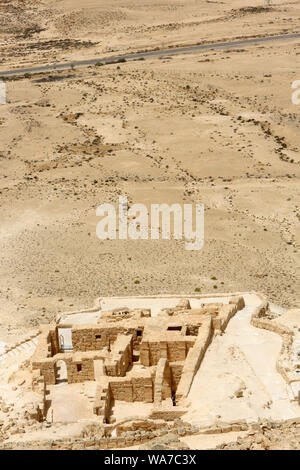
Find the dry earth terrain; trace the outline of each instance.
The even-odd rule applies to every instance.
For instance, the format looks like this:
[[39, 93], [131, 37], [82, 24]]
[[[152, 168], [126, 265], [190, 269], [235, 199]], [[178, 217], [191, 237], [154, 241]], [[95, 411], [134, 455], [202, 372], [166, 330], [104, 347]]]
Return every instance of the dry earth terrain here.
[[[8, 340], [7, 332], [20, 334], [20, 328], [36, 327], [43, 318], [49, 319], [54, 312], [90, 304], [97, 295], [187, 292], [192, 292], [197, 288], [204, 292], [259, 290], [267, 294], [269, 299], [285, 306], [299, 306], [299, 108], [291, 102], [291, 84], [297, 77], [295, 66], [300, 49], [297, 40], [237, 50], [216, 51], [134, 62], [6, 81], [8, 103], [0, 107], [1, 272], [1, 338]], [[157, 203], [203, 202], [205, 206], [205, 245], [201, 251], [186, 252], [183, 241], [99, 241], [96, 235], [96, 207], [103, 202], [118, 202], [118, 195], [127, 195], [130, 202]]]
[[[299, 307], [300, 190], [299, 121], [300, 107], [291, 102], [291, 83], [299, 78], [300, 40], [288, 40], [225, 50], [212, 50], [190, 54], [137, 61], [22, 77], [6, 80], [7, 104], [0, 107], [0, 340], [9, 344], [35, 330], [40, 323], [48, 323], [56, 313], [88, 306], [98, 295], [133, 295], [169, 293], [260, 291], [271, 301], [284, 307]], [[272, 1], [268, 7], [261, 1], [162, 0], [158, 1], [136, 0], [97, 1], [61, 0], [28, 0], [20, 1], [0, 0], [0, 71], [27, 66], [114, 55], [136, 51], [241, 38], [299, 32], [300, 1]], [[100, 241], [96, 236], [96, 207], [103, 202], [117, 203], [119, 195], [127, 195], [130, 203], [205, 203], [205, 245], [201, 251], [185, 251], [183, 241]]]
[[243, 0], [224, 1], [204, 0], [118, 0], [107, 0], [47, 0], [1, 0], [0, 31], [0, 66], [12, 65], [17, 66], [67, 59], [76, 59], [116, 53], [172, 46], [180, 44], [193, 44], [218, 40], [292, 32], [298, 32], [299, 18], [299, 1], [272, 0], [267, 7], [265, 0], [254, 0], [250, 2]]

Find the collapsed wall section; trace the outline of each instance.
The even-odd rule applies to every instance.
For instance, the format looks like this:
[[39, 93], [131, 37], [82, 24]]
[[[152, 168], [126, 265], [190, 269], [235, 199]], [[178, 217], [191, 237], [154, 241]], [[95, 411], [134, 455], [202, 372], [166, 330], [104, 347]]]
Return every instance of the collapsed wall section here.
[[114, 344], [110, 356], [105, 363], [105, 370], [107, 376], [125, 376], [126, 372], [132, 363], [133, 349], [133, 335], [118, 335], [117, 339]]
[[108, 386], [103, 386], [99, 384], [97, 387], [95, 399], [93, 409], [94, 414], [98, 415], [103, 417], [103, 423], [107, 423], [109, 419], [109, 413], [111, 406], [112, 398], [110, 390]]

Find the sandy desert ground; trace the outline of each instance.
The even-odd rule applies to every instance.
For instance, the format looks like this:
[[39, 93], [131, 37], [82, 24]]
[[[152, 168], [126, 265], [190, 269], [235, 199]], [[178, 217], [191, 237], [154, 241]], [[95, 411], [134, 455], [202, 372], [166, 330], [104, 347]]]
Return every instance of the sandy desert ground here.
[[[291, 84], [297, 77], [299, 41], [294, 40], [225, 51], [214, 50], [200, 53], [84, 69], [49, 75], [6, 81], [8, 104], [0, 107], [1, 159], [0, 185], [1, 189], [1, 339], [8, 341], [23, 328], [30, 329], [57, 312], [88, 305], [99, 295], [189, 292], [199, 288], [201, 292], [258, 290], [264, 292], [272, 300], [284, 306], [299, 306], [299, 107], [291, 103]], [[201, 251], [186, 252], [182, 241], [99, 241], [95, 233], [97, 220], [95, 208], [103, 202], [117, 202], [119, 195], [127, 195], [130, 202], [155, 203], [187, 202], [205, 204], [205, 245]], [[272, 12], [244, 16], [254, 23], [274, 16]], [[29, 63], [39, 63], [39, 58], [27, 48]], [[230, 38], [233, 30], [231, 20], [223, 24]], [[4, 57], [6, 69], [18, 55], [16, 48], [9, 61]], [[148, 10], [145, 21], [154, 21]], [[26, 48], [33, 40], [22, 41]], [[297, 3], [288, 10], [294, 14]], [[209, 5], [196, 2], [201, 8]], [[58, 6], [66, 8], [65, 1]], [[193, 41], [187, 32], [187, 41]]]
[[[259, 291], [281, 307], [299, 307], [300, 177], [299, 126], [300, 106], [291, 102], [293, 80], [300, 80], [299, 69], [300, 39], [225, 49], [157, 58], [6, 79], [7, 104], [0, 106], [0, 340], [9, 344], [35, 331], [40, 323], [48, 323], [57, 313], [90, 306], [98, 296], [173, 293]], [[299, 32], [300, 1], [274, 1], [268, 6], [262, 1], [162, 0], [129, 0], [101, 1], [57, 0], [1, 0], [0, 5], [0, 71], [27, 66], [115, 55], [123, 53], [241, 38]], [[117, 203], [119, 195], [126, 195], [130, 203], [205, 203], [205, 245], [201, 251], [185, 251], [183, 241], [100, 241], [96, 236], [96, 207], [105, 202]]]
[[99, 55], [172, 46], [180, 44], [192, 44], [232, 38], [267, 35], [298, 31], [299, 13], [299, 1], [271, 0], [270, 5], [262, 0], [254, 0], [250, 2], [243, 0], [224, 1], [204, 0], [116, 0], [112, 2], [108, 0], [87, 0], [83, 2], [78, 0], [1, 0], [0, 34], [3, 39], [0, 47], [1, 53], [0, 65], [4, 66], [8, 64], [19, 66], [30, 63], [45, 62], [67, 58], [93, 57]]

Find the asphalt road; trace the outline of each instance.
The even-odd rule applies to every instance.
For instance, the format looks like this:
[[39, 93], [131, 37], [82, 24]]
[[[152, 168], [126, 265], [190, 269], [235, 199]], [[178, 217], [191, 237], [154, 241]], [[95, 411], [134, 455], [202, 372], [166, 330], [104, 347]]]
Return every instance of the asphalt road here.
[[45, 65], [4, 71], [0, 71], [0, 78], [27, 74], [48, 72], [60, 70], [69, 70], [78, 67], [85, 67], [90, 65], [94, 65], [98, 63], [107, 64], [111, 64], [122, 61], [122, 60], [129, 61], [154, 57], [161, 57], [214, 49], [225, 49], [251, 45], [251, 44], [256, 45], [272, 41], [280, 41], [300, 38], [300, 33], [292, 33], [290, 34], [278, 35], [255, 38], [245, 39], [234, 41], [229, 41], [188, 46], [144, 52], [140, 52], [116, 56], [83, 60], [70, 62]]

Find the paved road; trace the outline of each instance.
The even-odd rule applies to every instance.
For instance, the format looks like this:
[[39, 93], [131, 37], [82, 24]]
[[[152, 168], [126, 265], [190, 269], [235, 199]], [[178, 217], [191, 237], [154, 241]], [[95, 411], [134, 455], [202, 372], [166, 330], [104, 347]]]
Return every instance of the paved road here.
[[5, 71], [0, 71], [0, 78], [19, 75], [48, 72], [58, 70], [68, 70], [77, 67], [81, 67], [98, 64], [96, 63], [110, 64], [124, 60], [129, 61], [154, 57], [159, 57], [168, 56], [207, 50], [212, 49], [225, 49], [251, 45], [252, 44], [259, 44], [271, 41], [278, 41], [295, 39], [300, 38], [300, 33], [292, 33], [290, 34], [278, 35], [232, 41], [193, 45], [194, 46], [175, 47], [170, 49], [141, 52], [109, 57], [83, 60], [63, 63], [52, 64], [40, 66], [16, 69]]

